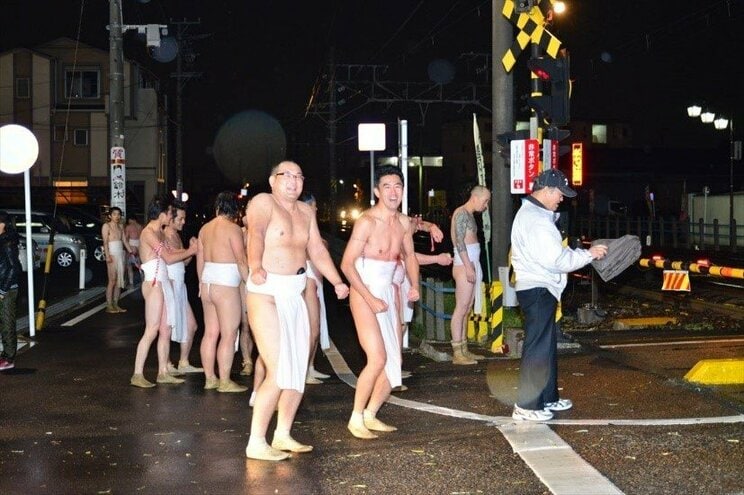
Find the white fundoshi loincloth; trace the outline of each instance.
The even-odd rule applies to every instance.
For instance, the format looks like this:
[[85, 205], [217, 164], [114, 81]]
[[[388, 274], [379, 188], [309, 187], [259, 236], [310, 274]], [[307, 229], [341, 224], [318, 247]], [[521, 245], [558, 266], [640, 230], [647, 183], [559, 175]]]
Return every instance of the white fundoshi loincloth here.
[[171, 340], [180, 343], [188, 342], [188, 331], [187, 327], [188, 319], [188, 298], [187, 289], [184, 281], [185, 273], [185, 265], [183, 260], [175, 263], [166, 265], [168, 276], [171, 282], [173, 290], [175, 306], [174, 317], [174, 322], [172, 326]]
[[326, 308], [324, 298], [322, 276], [318, 275], [311, 262], [308, 259], [307, 264], [307, 276], [315, 281], [316, 285], [316, 291], [319, 302], [320, 338], [319, 339], [321, 349], [326, 350], [330, 348], [330, 343], [326, 313]]
[[395, 299], [395, 291], [393, 285], [393, 277], [397, 261], [383, 261], [360, 257], [355, 262], [355, 267], [365, 285], [373, 296], [384, 301], [388, 306], [385, 312], [375, 314], [383, 341], [386, 353], [385, 373], [392, 388], [402, 385], [401, 374], [401, 367], [402, 363], [400, 347], [398, 336], [398, 320]]
[[201, 276], [201, 282], [208, 285], [212, 284], [233, 287], [238, 287], [241, 281], [240, 273], [236, 263], [227, 263], [205, 262]]
[[123, 242], [120, 240], [116, 240], [112, 241], [108, 241], [108, 253], [111, 257], [116, 270], [117, 280], [118, 287], [123, 288], [125, 287], [124, 280], [125, 258], [126, 258]]
[[291, 389], [304, 392], [309, 355], [310, 324], [306, 305], [303, 296], [306, 285], [306, 274], [290, 275], [283, 275], [267, 273], [265, 283], [258, 285], [252, 282], [250, 275], [246, 283], [247, 292], [273, 296], [278, 316], [279, 328], [279, 350], [277, 370], [277, 384], [280, 389]]
[[[466, 244], [468, 256], [470, 260], [473, 264], [475, 269], [474, 300], [473, 311], [476, 314], [481, 314], [483, 307], [483, 300], [481, 287], [483, 278], [483, 274], [480, 262], [480, 244], [478, 243]], [[462, 260], [458, 252], [455, 249], [453, 262], [454, 266], [462, 266], [463, 264]]]
[[[142, 264], [141, 268], [144, 274], [145, 282], [149, 282], [153, 287], [157, 281], [163, 293], [167, 320], [168, 325], [173, 326], [176, 320], [176, 308], [175, 297], [172, 286], [169, 279], [165, 262], [159, 256], [147, 262]], [[143, 283], [143, 289], [145, 284]]]
[[129, 239], [128, 242], [130, 246], [130, 247], [137, 248], [140, 246], [140, 240], [138, 239]]

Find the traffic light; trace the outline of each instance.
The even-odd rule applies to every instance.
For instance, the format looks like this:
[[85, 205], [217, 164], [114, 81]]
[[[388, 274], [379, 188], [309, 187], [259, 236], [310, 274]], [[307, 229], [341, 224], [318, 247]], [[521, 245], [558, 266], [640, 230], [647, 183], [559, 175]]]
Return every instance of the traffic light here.
[[570, 64], [568, 56], [560, 56], [556, 58], [531, 58], [528, 62], [529, 69], [540, 79], [550, 84], [550, 94], [528, 98], [529, 105], [544, 119], [548, 120], [552, 125], [566, 125], [570, 120]]

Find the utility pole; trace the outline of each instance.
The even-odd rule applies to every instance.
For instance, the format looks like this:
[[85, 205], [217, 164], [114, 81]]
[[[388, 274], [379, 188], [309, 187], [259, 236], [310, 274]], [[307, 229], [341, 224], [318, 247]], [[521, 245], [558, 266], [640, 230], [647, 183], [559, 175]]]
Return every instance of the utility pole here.
[[178, 46], [178, 50], [176, 60], [176, 73], [174, 77], [176, 80], [176, 140], [175, 148], [176, 193], [176, 198], [180, 201], [182, 197], [183, 189], [183, 90], [186, 83], [190, 78], [200, 75], [200, 74], [192, 72], [183, 73], [183, 59], [187, 41], [185, 34], [190, 25], [196, 25], [200, 24], [200, 20], [194, 21], [175, 21], [171, 19], [169, 23], [177, 25], [176, 39]]
[[336, 76], [335, 69], [335, 57], [334, 48], [331, 46], [329, 57], [329, 136], [328, 140], [329, 144], [329, 165], [330, 185], [331, 189], [330, 194], [330, 209], [329, 228], [332, 235], [336, 235], [336, 214], [337, 194], [338, 186], [336, 174], [336, 142], [337, 120], [337, 109], [335, 80]]
[[[497, 62], [511, 46], [513, 37], [513, 29], [510, 21], [501, 15], [503, 0], [492, 0], [492, 70], [492, 142], [496, 143], [498, 134], [514, 131], [514, 97], [513, 76], [509, 73]], [[513, 212], [509, 183], [510, 175], [504, 159], [498, 151], [498, 147], [494, 145], [492, 149], [492, 202], [491, 209], [493, 217], [492, 235], [493, 279], [498, 279], [498, 266], [508, 266], [508, 253]]]
[[122, 10], [120, 0], [109, 0], [109, 23], [110, 43], [109, 52], [110, 56], [109, 75], [109, 109], [110, 173], [110, 207], [120, 207], [125, 218], [126, 216], [126, 168], [124, 142], [124, 82]]

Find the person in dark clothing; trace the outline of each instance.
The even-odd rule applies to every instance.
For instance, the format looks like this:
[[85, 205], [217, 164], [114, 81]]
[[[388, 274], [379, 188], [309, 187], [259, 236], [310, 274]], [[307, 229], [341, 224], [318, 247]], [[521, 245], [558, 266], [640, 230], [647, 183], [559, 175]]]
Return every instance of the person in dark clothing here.
[[16, 305], [19, 280], [22, 269], [19, 259], [18, 240], [18, 235], [13, 226], [8, 213], [0, 210], [0, 334], [2, 341], [3, 349], [0, 355], [0, 371], [13, 368], [17, 345], [16, 320]]

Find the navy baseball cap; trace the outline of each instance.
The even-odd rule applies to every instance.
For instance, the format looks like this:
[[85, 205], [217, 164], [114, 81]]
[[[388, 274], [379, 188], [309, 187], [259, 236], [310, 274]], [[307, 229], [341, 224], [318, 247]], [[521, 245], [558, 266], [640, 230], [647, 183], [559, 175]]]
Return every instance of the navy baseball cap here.
[[547, 187], [553, 187], [558, 188], [563, 195], [567, 197], [574, 197], [578, 194], [575, 190], [569, 187], [568, 180], [564, 173], [557, 169], [553, 169], [551, 168], [540, 173], [535, 180], [533, 184], [533, 190], [538, 190]]

